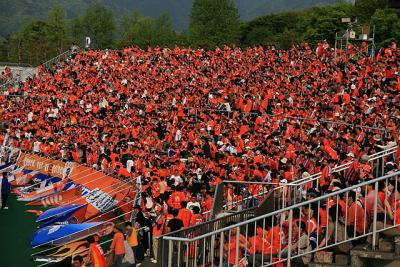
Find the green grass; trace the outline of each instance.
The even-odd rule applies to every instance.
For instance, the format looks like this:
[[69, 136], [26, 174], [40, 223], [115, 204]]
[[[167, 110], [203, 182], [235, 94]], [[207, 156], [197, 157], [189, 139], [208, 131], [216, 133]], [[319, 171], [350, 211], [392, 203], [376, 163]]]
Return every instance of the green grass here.
[[11, 195], [8, 202], [9, 210], [0, 210], [0, 249], [1, 261], [0, 266], [5, 267], [32, 267], [37, 265], [32, 261], [30, 256], [33, 252], [30, 245], [31, 236], [37, 229], [37, 224], [35, 223], [36, 215], [34, 214], [25, 212], [25, 210], [32, 209], [37, 209], [37, 207], [25, 206], [25, 202], [18, 202], [13, 194]]

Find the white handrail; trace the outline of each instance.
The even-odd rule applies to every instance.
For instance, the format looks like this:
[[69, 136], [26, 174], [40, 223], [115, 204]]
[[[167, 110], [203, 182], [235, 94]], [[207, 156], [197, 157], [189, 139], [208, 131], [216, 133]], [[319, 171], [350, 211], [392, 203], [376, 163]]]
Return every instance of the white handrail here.
[[331, 198], [342, 194], [347, 193], [355, 189], [369, 185], [400, 175], [400, 171], [377, 178], [355, 185], [346, 188], [330, 193], [320, 196], [310, 200], [307, 200], [301, 203], [295, 204], [291, 206], [257, 217], [249, 219], [245, 221], [236, 223], [233, 225], [216, 230], [210, 233], [206, 233], [202, 235], [192, 238], [185, 238], [177, 237], [166, 235], [163, 236], [164, 239], [169, 240], [183, 241], [188, 242], [197, 241], [220, 233], [225, 232], [238, 227], [243, 226], [247, 224], [256, 222], [263, 219], [285, 213], [286, 212], [307, 205]]

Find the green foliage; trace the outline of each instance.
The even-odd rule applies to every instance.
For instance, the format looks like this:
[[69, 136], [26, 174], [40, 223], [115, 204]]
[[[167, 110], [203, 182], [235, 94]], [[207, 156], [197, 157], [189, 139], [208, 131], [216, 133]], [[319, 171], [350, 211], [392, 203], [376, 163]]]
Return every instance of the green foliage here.
[[345, 25], [341, 23], [341, 18], [350, 16], [352, 12], [352, 5], [342, 2], [332, 6], [316, 7], [307, 10], [278, 14], [274, 14], [261, 17], [249, 22], [242, 28], [241, 41], [241, 46], [258, 45], [275, 45], [281, 48], [289, 49], [293, 43], [308, 41], [313, 47], [319, 42], [325, 40], [333, 44], [336, 31], [344, 29]]
[[[154, 18], [158, 17], [163, 13], [170, 13], [175, 31], [181, 32], [188, 28], [190, 20], [190, 11], [194, 0], [2, 0], [0, 3], [0, 36], [6, 36], [18, 31], [22, 24], [24, 18], [37, 19], [46, 19], [47, 14], [54, 4], [62, 5], [65, 9], [67, 19], [72, 19], [77, 16], [81, 16], [87, 8], [95, 3], [100, 3], [112, 11], [116, 19], [119, 20], [125, 12], [129, 13], [133, 10], [137, 10], [145, 16]], [[234, 0], [239, 10], [241, 18], [245, 21], [250, 20], [258, 16], [272, 13], [285, 12], [291, 10], [311, 7], [309, 6], [332, 4], [338, 0]]]
[[170, 16], [167, 14], [161, 14], [158, 18], [154, 19], [147, 17], [141, 16], [138, 12], [134, 12], [131, 17], [125, 17], [121, 22], [120, 29], [126, 29], [119, 43], [119, 47], [129, 46], [134, 45], [138, 46], [142, 48], [146, 48], [149, 46], [172, 46], [174, 43], [176, 34], [174, 32]]
[[69, 44], [68, 36], [67, 31], [67, 24], [65, 20], [65, 12], [62, 6], [56, 5], [49, 11], [48, 15], [46, 31], [46, 36], [51, 46], [51, 53], [59, 54], [66, 50]]
[[193, 44], [202, 46], [206, 45], [211, 47], [218, 46], [225, 44], [231, 44], [237, 41], [239, 34], [239, 16], [238, 11], [232, 0], [195, 0], [193, 4], [189, 29], [190, 38]]
[[400, 19], [399, 21], [400, 13], [398, 10], [392, 9], [377, 9], [373, 15], [371, 19], [372, 24], [375, 25], [375, 38], [383, 45], [388, 45], [392, 41], [400, 42]]
[[14, 60], [15, 58], [19, 62], [26, 62], [32, 64], [36, 64], [45, 61], [48, 57], [49, 46], [50, 42], [48, 36], [48, 25], [45, 21], [39, 20], [31, 20], [23, 25], [21, 30], [12, 36], [11, 39], [12, 55]]
[[66, 50], [69, 45], [67, 30], [67, 25], [65, 19], [65, 12], [62, 6], [56, 5], [48, 12], [48, 16], [47, 20], [27, 20], [23, 25], [20, 31], [12, 35], [10, 39], [11, 54], [10, 59], [20, 62], [24, 62], [32, 64], [37, 64], [46, 60]]
[[111, 11], [105, 7], [99, 4], [95, 4], [88, 8], [82, 18], [81, 23], [78, 34], [78, 35], [82, 41], [85, 36], [91, 37], [92, 41], [92, 47], [101, 49], [110, 48], [110, 44], [113, 44], [116, 26], [113, 15]]
[[376, 9], [383, 9], [387, 7], [388, 1], [386, 0], [356, 0], [354, 7], [354, 15], [358, 18], [359, 22], [369, 22]]

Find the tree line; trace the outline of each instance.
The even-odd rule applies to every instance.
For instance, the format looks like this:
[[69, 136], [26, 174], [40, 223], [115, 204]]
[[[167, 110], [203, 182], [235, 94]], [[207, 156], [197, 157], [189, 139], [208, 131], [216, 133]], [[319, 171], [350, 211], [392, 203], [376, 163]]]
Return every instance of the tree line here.
[[346, 29], [347, 25], [341, 22], [342, 17], [357, 17], [359, 23], [367, 25], [375, 25], [376, 29], [375, 40], [378, 45], [386, 45], [392, 41], [400, 41], [400, 14], [399, 10], [388, 8], [387, 0], [357, 0], [354, 6], [346, 1], [340, 1], [333, 5], [314, 7], [309, 9], [262, 16], [247, 22], [240, 21], [238, 10], [232, 0], [195, 0], [192, 7], [190, 24], [187, 30], [180, 32], [174, 30], [169, 14], [163, 14], [156, 18], [145, 17], [135, 10], [130, 14], [125, 14], [117, 21], [110, 10], [100, 4], [95, 4], [87, 8], [83, 15], [66, 20], [64, 8], [60, 5], [53, 6], [45, 20], [34, 19], [24, 22], [19, 31], [11, 35], [1, 48], [0, 60], [27, 63], [35, 65], [45, 61], [68, 49], [73, 42], [82, 47], [86, 36], [90, 37], [92, 41], [91, 48], [97, 49], [118, 48], [129, 46], [138, 46], [145, 49], [149, 46], [172, 47], [176, 45], [188, 47], [200, 47], [211, 48], [227, 44], [244, 47], [258, 45], [273, 45], [278, 48], [289, 49], [293, 44], [308, 41], [312, 47], [324, 39], [333, 44], [336, 32]]

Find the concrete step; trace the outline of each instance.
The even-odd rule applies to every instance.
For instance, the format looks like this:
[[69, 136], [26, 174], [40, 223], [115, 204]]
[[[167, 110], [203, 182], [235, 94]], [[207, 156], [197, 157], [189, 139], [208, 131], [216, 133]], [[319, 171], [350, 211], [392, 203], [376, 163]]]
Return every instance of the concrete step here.
[[386, 260], [399, 260], [400, 258], [400, 256], [397, 255], [393, 252], [387, 252], [376, 250], [366, 249], [362, 249], [354, 248], [350, 253], [351, 256], [357, 256], [361, 258], [373, 259]]
[[346, 264], [346, 265], [334, 263], [318, 263], [312, 262], [307, 265], [310, 267], [349, 267], [351, 266]]

